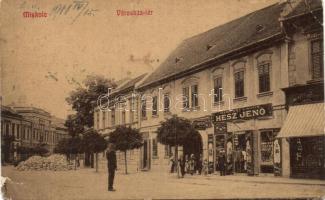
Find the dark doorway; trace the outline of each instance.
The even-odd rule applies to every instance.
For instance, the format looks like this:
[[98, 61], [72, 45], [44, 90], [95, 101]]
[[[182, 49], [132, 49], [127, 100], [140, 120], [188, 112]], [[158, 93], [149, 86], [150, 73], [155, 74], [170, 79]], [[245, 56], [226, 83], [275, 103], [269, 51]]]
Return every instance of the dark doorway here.
[[191, 154], [194, 154], [195, 158], [200, 158], [200, 155], [204, 156], [203, 155], [203, 149], [202, 138], [200, 134], [196, 134], [192, 139], [188, 140], [184, 146], [183, 149], [183, 156], [188, 155], [189, 158]]
[[147, 140], [144, 140], [143, 149], [143, 157], [142, 164], [142, 168], [145, 169], [149, 166], [147, 165], [148, 161], [148, 144]]

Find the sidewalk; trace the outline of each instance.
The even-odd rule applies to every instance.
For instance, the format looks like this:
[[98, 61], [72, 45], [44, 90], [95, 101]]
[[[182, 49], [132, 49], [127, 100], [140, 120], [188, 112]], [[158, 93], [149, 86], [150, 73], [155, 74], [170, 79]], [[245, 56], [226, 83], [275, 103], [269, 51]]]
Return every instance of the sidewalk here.
[[[279, 177], [263, 175], [257, 176], [249, 176], [245, 174], [237, 174], [233, 175], [221, 176], [218, 174], [210, 174], [206, 176], [202, 175], [194, 175], [192, 176], [188, 174], [186, 174], [184, 178], [183, 177], [184, 181], [189, 180], [194, 181], [192, 182], [203, 180], [205, 180], [211, 181], [211, 184], [215, 184], [215, 181], [229, 181], [242, 182], [259, 183], [264, 184], [262, 183], [275, 184], [283, 184], [308, 185], [312, 185], [325, 186], [325, 180], [307, 179], [298, 179], [283, 177]], [[170, 176], [175, 176], [176, 179], [176, 174], [174, 174]], [[207, 183], [206, 181], [204, 182]]]

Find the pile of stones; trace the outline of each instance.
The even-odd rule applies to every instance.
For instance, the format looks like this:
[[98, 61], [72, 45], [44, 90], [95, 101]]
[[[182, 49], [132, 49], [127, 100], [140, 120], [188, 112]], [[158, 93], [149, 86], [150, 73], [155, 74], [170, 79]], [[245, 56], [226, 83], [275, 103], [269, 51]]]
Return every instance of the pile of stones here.
[[73, 164], [71, 164], [67, 161], [65, 156], [63, 155], [54, 154], [48, 157], [34, 156], [33, 156], [29, 158], [25, 161], [20, 162], [16, 168], [16, 169], [21, 171], [32, 170], [50, 170], [57, 171], [72, 170], [73, 168]]

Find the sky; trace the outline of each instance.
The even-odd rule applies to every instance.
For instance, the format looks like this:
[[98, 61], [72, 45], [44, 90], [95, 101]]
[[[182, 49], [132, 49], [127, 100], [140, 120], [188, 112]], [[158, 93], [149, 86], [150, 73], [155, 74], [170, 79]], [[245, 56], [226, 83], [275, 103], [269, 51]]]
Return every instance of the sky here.
[[[73, 112], [65, 100], [69, 95], [87, 75], [96, 74], [117, 80], [130, 76], [134, 76], [154, 70], [182, 40], [190, 37], [277, 2], [280, 0], [166, 0], [162, 1], [154, 0], [149, 1], [145, 0], [79, 0], [79, 5], [73, 0], [28, 0], [0, 0], [0, 38], [1, 96], [3, 105], [30, 105], [44, 109], [57, 117], [64, 118]], [[117, 10], [151, 10], [153, 15], [139, 16], [117, 16]], [[24, 17], [23, 12], [46, 12], [48, 17], [32, 18]], [[65, 6], [66, 10], [59, 11]]]

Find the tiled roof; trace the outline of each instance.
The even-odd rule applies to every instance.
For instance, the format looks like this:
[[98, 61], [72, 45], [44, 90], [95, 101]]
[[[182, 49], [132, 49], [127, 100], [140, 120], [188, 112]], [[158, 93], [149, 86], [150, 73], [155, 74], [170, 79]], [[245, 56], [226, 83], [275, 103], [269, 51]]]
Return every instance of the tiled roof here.
[[126, 83], [117, 88], [116, 89], [114, 92], [115, 93], [124, 91], [131, 88], [135, 86], [135, 84], [142, 80], [147, 74], [146, 72], [145, 74], [143, 74], [126, 82]]
[[187, 39], [183, 41], [153, 73], [149, 75], [139, 87], [140, 88], [171, 77], [178, 74], [197, 67], [198, 64], [203, 63], [211, 59], [220, 57], [242, 47], [250, 45], [262, 40], [278, 35], [282, 35], [279, 19], [284, 4], [279, 4], [277, 3], [239, 18]]

